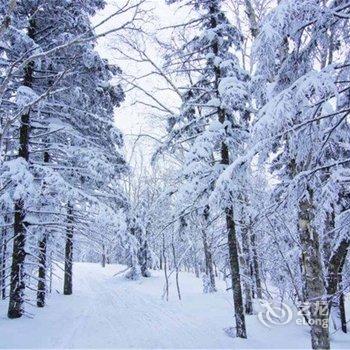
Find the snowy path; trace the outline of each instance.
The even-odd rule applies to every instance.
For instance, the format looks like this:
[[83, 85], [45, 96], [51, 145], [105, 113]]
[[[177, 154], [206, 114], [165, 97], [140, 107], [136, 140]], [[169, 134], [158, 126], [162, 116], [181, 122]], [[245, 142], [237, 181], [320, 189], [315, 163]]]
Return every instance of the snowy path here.
[[[205, 346], [201, 339], [206, 338], [206, 331], [201, 324], [201, 320], [195, 324], [192, 318], [186, 317], [178, 307], [172, 308], [160, 299], [159, 290], [156, 296], [142, 293], [142, 286], [140, 282], [125, 281], [122, 277], [117, 277], [112, 281], [109, 274], [102, 274], [99, 267], [94, 274], [95, 278], [91, 279], [91, 273], [81, 273], [80, 288], [85, 293], [81, 293], [81, 311], [71, 313], [78, 314], [73, 327], [67, 329], [67, 336], [62, 342], [54, 345], [60, 347], [167, 347], [171, 346], [180, 347], [185, 345], [194, 346], [198, 344]], [[221, 344], [217, 336], [211, 346]], [[177, 338], [171, 338], [175, 334]]]
[[[42, 310], [33, 310], [36, 314], [34, 319], [8, 320], [4, 317], [5, 311], [5, 303], [1, 304], [2, 318], [0, 322], [0, 347], [94, 348], [119, 347], [123, 348], [198, 347], [229, 347], [233, 340], [227, 337], [222, 330], [223, 326], [230, 324], [230, 304], [223, 299], [224, 310], [217, 310], [217, 296], [205, 296], [198, 293], [198, 298], [193, 299], [191, 293], [185, 293], [184, 297], [189, 294], [191, 301], [177, 302], [175, 292], [169, 303], [162, 300], [161, 295], [163, 280], [159, 275], [140, 281], [127, 281], [121, 276], [113, 277], [119, 267], [108, 266], [104, 269], [97, 265], [91, 264], [76, 264], [74, 274], [74, 296], [64, 296], [57, 293], [50, 298], [48, 306]], [[200, 281], [195, 279], [190, 275], [184, 274], [184, 283], [188, 282], [186, 278], [197, 283], [196, 289], [200, 290]], [[226, 314], [228, 321], [218, 319], [217, 312]], [[17, 337], [16, 332], [27, 335], [23, 337]]]
[[[74, 272], [74, 296], [64, 296], [55, 292], [49, 300], [49, 305], [43, 310], [34, 309], [35, 315], [34, 319], [9, 320], [5, 317], [6, 303], [0, 303], [1, 318], [0, 323], [0, 347], [25, 348], [229, 348], [270, 347], [281, 348], [286, 346], [299, 347], [308, 347], [308, 337], [306, 329], [294, 326], [270, 330], [259, 324], [255, 315], [248, 319], [248, 325], [250, 340], [246, 341], [230, 338], [224, 333], [223, 328], [232, 325], [232, 311], [231, 294], [222, 291], [212, 295], [202, 295], [201, 290], [201, 282], [191, 274], [181, 273], [183, 301], [177, 301], [174, 287], [169, 303], [161, 299], [161, 292], [163, 285], [163, 276], [156, 271], [153, 277], [139, 281], [127, 281], [121, 276], [112, 276], [123, 267], [109, 266], [104, 269], [94, 264], [76, 264]], [[348, 338], [342, 341], [337, 341], [337, 346], [344, 347], [350, 344]], [[293, 341], [286, 344], [286, 339]]]

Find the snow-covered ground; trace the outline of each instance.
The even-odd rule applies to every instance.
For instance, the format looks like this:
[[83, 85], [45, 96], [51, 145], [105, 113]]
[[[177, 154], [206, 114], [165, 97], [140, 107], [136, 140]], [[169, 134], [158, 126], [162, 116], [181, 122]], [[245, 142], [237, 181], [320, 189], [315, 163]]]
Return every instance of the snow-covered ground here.
[[[24, 318], [17, 320], [6, 319], [6, 302], [0, 302], [0, 348], [228, 348], [232, 349], [247, 348], [310, 348], [308, 331], [307, 327], [299, 326], [292, 322], [288, 325], [269, 328], [260, 323], [256, 315], [247, 318], [248, 340], [229, 338], [223, 328], [233, 325], [233, 311], [231, 292], [226, 292], [224, 283], [219, 285], [219, 293], [202, 295], [201, 281], [188, 273], [181, 273], [180, 279], [183, 301], [178, 301], [174, 284], [172, 284], [169, 303], [161, 298], [164, 282], [163, 274], [157, 271], [153, 272], [153, 277], [136, 281], [128, 281], [121, 275], [113, 276], [125, 267], [112, 265], [103, 268], [96, 264], [76, 263], [74, 269], [74, 296], [65, 296], [61, 294], [60, 281], [56, 281], [57, 289], [50, 297], [47, 308], [28, 310], [34, 313], [34, 319]], [[338, 333], [332, 336], [332, 348], [350, 348], [350, 336]]]

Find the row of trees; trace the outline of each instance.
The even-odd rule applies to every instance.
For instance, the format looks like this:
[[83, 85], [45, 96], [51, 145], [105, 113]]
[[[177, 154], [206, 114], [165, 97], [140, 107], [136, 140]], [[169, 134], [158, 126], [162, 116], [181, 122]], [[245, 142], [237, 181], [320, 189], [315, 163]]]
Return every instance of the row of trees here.
[[[112, 79], [120, 74], [120, 68], [111, 65], [95, 51], [95, 39], [108, 33], [135, 29], [139, 14], [139, 3], [127, 2], [93, 28], [90, 18], [105, 5], [103, 0], [79, 1], [43, 0], [0, 1], [1, 26], [0, 39], [0, 157], [1, 249], [0, 253], [1, 267], [0, 287], [3, 299], [9, 298], [8, 318], [20, 318], [25, 312], [25, 304], [30, 302], [35, 291], [37, 307], [44, 307], [49, 285], [48, 269], [54, 267], [64, 270], [64, 294], [72, 294], [72, 273], [74, 242], [79, 242], [80, 258], [91, 257], [96, 251], [106, 260], [117, 237], [122, 237], [126, 230], [128, 202], [120, 183], [121, 176], [129, 171], [122, 153], [123, 137], [114, 124], [114, 110], [125, 98], [120, 85], [112, 83]], [[96, 35], [95, 30], [109, 19], [124, 18], [129, 11], [132, 20], [127, 19], [114, 29]]]
[[[216, 292], [216, 277], [221, 276], [233, 292], [236, 337], [247, 338], [245, 317], [254, 313], [253, 298], [270, 298], [275, 294], [294, 303], [310, 326], [313, 349], [330, 348], [329, 327], [347, 332], [344, 299], [349, 281], [347, 254], [350, 242], [349, 231], [349, 67], [348, 25], [350, 6], [346, 0], [231, 0], [166, 0], [172, 11], [186, 11], [185, 22], [159, 30], [154, 40], [147, 37], [150, 25], [144, 22], [148, 15], [140, 7], [144, 1], [127, 2], [93, 28], [89, 18], [105, 5], [103, 1], [0, 1], [2, 20], [0, 27], [0, 160], [1, 242], [0, 287], [3, 298], [9, 297], [8, 317], [17, 318], [24, 314], [24, 306], [34, 290], [37, 306], [44, 306], [49, 284], [48, 268], [58, 262], [64, 262], [64, 294], [72, 294], [73, 249], [80, 260], [127, 263], [130, 268], [127, 278], [149, 277], [149, 268], [160, 267], [165, 273], [164, 297], [169, 298], [169, 276], [175, 275], [177, 295], [181, 300], [180, 270], [185, 269], [203, 276], [204, 292]], [[121, 85], [111, 83], [115, 77], [122, 80], [128, 90], [138, 90], [144, 97], [136, 102], [152, 111], [152, 118], [167, 119], [166, 136], [161, 140], [151, 137], [157, 145], [153, 169], [142, 163], [140, 173], [131, 174], [121, 152], [123, 137], [114, 125], [113, 113], [125, 97]], [[95, 49], [95, 38], [116, 31], [124, 45], [116, 48], [125, 60], [148, 68], [138, 76], [127, 75], [101, 58]], [[97, 36], [94, 31], [119, 15], [123, 18], [130, 11], [130, 19]], [[147, 49], [148, 39], [163, 53], [162, 61]], [[146, 79], [151, 79], [160, 89], [149, 91]], [[171, 40], [164, 41], [163, 32], [171, 32]]]
[[[166, 136], [155, 155], [158, 162], [171, 162], [175, 170], [163, 174], [163, 194], [157, 202], [158, 208], [148, 219], [148, 228], [152, 223], [163, 222], [162, 229], [149, 230], [149, 247], [158, 254], [160, 262], [167, 262], [166, 277], [182, 268], [204, 273], [206, 291], [215, 291], [215, 277], [219, 273], [225, 278], [229, 277], [235, 306], [236, 336], [247, 338], [245, 316], [253, 313], [253, 298], [271, 298], [271, 285], [280, 298], [292, 301], [296, 307], [304, 312], [304, 317], [311, 330], [312, 348], [319, 349], [330, 348], [329, 326], [346, 331], [344, 297], [349, 280], [347, 253], [350, 242], [349, 228], [349, 73], [348, 22], [350, 7], [347, 1], [286, 0], [276, 1], [167, 0], [176, 14], [185, 7], [186, 21], [160, 30], [155, 42], [164, 53], [162, 62], [152, 55], [142, 40], [127, 40], [128, 59], [148, 67], [148, 72], [140, 76], [124, 76], [124, 81], [144, 95], [138, 102], [151, 109], [153, 118], [165, 116], [168, 123]], [[148, 91], [145, 82], [151, 76], [157, 77], [158, 90]], [[164, 31], [171, 31], [171, 43], [162, 41]], [[164, 222], [165, 213], [170, 213], [170, 219]], [[179, 109], [169, 102], [179, 101]]]

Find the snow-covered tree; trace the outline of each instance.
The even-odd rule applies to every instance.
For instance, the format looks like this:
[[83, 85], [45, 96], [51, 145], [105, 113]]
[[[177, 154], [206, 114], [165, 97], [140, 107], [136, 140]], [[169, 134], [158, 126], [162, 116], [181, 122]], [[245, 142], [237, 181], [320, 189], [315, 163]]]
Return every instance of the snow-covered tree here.
[[228, 248], [235, 307], [236, 329], [237, 336], [245, 339], [246, 335], [242, 294], [237, 227], [237, 216], [241, 209], [240, 194], [243, 188], [243, 180], [246, 169], [241, 167], [240, 172], [236, 173], [234, 187], [226, 186], [222, 183], [217, 183], [222, 172], [244, 152], [248, 133], [248, 127], [250, 116], [248, 75], [241, 67], [238, 59], [234, 52], [240, 49], [242, 35], [229, 21], [223, 11], [221, 1], [195, 1], [189, 5], [197, 11], [198, 17], [191, 23], [196, 23], [196, 30], [198, 34], [187, 42], [181, 49], [186, 53], [180, 53], [169, 61], [169, 66], [181, 70], [193, 70], [194, 82], [183, 95], [183, 105], [179, 114], [170, 119], [171, 126], [170, 143], [175, 146], [187, 143], [189, 148], [186, 154], [185, 166], [183, 171], [184, 181], [181, 191], [183, 196], [189, 198], [191, 202], [181, 199], [183, 203], [191, 203], [206, 221], [215, 213], [222, 213], [226, 222], [226, 229], [228, 233]]
[[[101, 0], [82, 3], [63, 3], [59, 1], [38, 1], [24, 2], [16, 1], [10, 9], [4, 3], [1, 8], [5, 15], [8, 11], [11, 23], [2, 34], [4, 44], [2, 49], [4, 64], [2, 85], [4, 95], [1, 106], [11, 111], [10, 116], [4, 123], [2, 138], [11, 140], [2, 153], [2, 183], [6, 183], [6, 191], [2, 191], [1, 195], [8, 211], [4, 216], [14, 216], [13, 226], [14, 231], [9, 308], [8, 316], [15, 319], [23, 314], [24, 293], [28, 278], [34, 271], [25, 263], [38, 264], [38, 287], [37, 304], [42, 307], [45, 303], [47, 254], [47, 243], [61, 241], [65, 248], [65, 271], [64, 294], [72, 294], [73, 236], [87, 230], [94, 231], [94, 220], [100, 221], [99, 214], [108, 209], [117, 216], [118, 211], [126, 208], [126, 199], [118, 183], [121, 174], [127, 170], [121, 151], [123, 143], [121, 134], [113, 124], [113, 112], [123, 99], [123, 93], [120, 87], [111, 85], [111, 78], [120, 72], [117, 68], [111, 67], [94, 51], [93, 32], [89, 17], [105, 5]], [[91, 218], [86, 218], [92, 207], [99, 207]], [[85, 36], [90, 40], [76, 40]]]
[[292, 224], [291, 229], [301, 248], [295, 252], [299, 255], [301, 267], [301, 281], [303, 288], [302, 302], [310, 304], [312, 348], [329, 348], [328, 311], [328, 298], [334, 298], [337, 290], [341, 291], [338, 277], [344, 263], [349, 239], [348, 233], [343, 230], [344, 224], [347, 220], [348, 194], [344, 187], [348, 180], [348, 117], [348, 82], [342, 78], [349, 75], [348, 61], [349, 54], [346, 42], [348, 20], [346, 2], [339, 1], [323, 3], [315, 1], [286, 1], [281, 2], [267, 17], [255, 42], [254, 57], [256, 64], [256, 94], [258, 103], [261, 107], [253, 131], [253, 138], [257, 145], [260, 161], [271, 163], [271, 170], [278, 178], [274, 198], [288, 215], [288, 219]]

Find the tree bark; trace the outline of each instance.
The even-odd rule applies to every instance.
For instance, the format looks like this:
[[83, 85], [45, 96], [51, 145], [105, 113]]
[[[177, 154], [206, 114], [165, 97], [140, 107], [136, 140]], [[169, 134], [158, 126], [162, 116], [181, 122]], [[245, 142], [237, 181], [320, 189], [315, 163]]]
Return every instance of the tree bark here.
[[[254, 277], [256, 290], [256, 294], [257, 298], [262, 299], [262, 291], [260, 275], [259, 266], [256, 247], [256, 236], [254, 232], [250, 232], [250, 241], [252, 256], [253, 273]], [[255, 10], [251, 1], [252, 0], [244, 0], [246, 11], [245, 11], [249, 21], [249, 27], [251, 34], [254, 40], [258, 36], [259, 32], [259, 28], [256, 15]]]
[[106, 265], [106, 255], [105, 246], [103, 243], [102, 248], [102, 259], [101, 264], [104, 269]]
[[244, 281], [243, 281], [245, 300], [245, 313], [249, 315], [253, 315], [252, 289], [250, 266], [250, 239], [248, 230], [245, 226], [242, 229], [242, 241], [243, 261]]
[[[228, 243], [232, 285], [235, 311], [236, 329], [236, 337], [245, 338], [247, 337], [245, 321], [240, 274], [240, 270], [238, 252], [238, 245], [236, 233], [236, 228], [234, 218], [234, 211], [232, 206], [229, 205], [225, 210], [228, 235]], [[217, 1], [212, 1], [209, 9], [210, 15], [210, 25], [212, 29], [216, 29], [218, 24], [217, 21], [217, 16], [220, 11]], [[228, 166], [230, 163], [229, 151], [228, 146], [225, 142], [222, 142], [220, 151], [221, 155], [221, 164]], [[215, 82], [216, 97], [220, 99], [219, 92], [219, 84], [222, 77], [221, 68], [218, 66], [214, 66]], [[224, 125], [226, 121], [226, 111], [220, 107], [217, 109], [218, 115], [218, 121]], [[219, 56], [219, 44], [216, 40], [212, 45], [212, 51], [215, 56]]]
[[[17, 199], [14, 204], [14, 234], [12, 260], [10, 283], [10, 289], [8, 313], [8, 318], [20, 318], [24, 312], [24, 302], [25, 280], [26, 276], [25, 269], [25, 260], [26, 254], [25, 250], [26, 238], [26, 229], [27, 223], [25, 222], [26, 214], [24, 207], [24, 203], [22, 199]], [[22, 115], [20, 121], [18, 157], [23, 159], [27, 163], [29, 159], [30, 118], [30, 111], [29, 111]], [[32, 88], [34, 69], [34, 62], [30, 61], [24, 68], [24, 76], [23, 85]], [[35, 28], [35, 22], [32, 18], [29, 22], [28, 35], [30, 38], [34, 38]]]
[[238, 252], [238, 246], [236, 234], [236, 229], [234, 220], [233, 215], [233, 208], [226, 208], [226, 219], [228, 231], [228, 243], [230, 264], [231, 274], [231, 278], [233, 293], [234, 306], [235, 310], [236, 332], [236, 336], [242, 338], [247, 338], [244, 310], [240, 277], [240, 270]]
[[327, 300], [325, 300], [326, 289], [324, 284], [323, 269], [319, 245], [319, 240], [317, 232], [312, 226], [312, 222], [314, 217], [313, 196], [312, 190], [309, 187], [307, 195], [300, 203], [299, 208], [299, 231], [302, 250], [302, 264], [305, 287], [305, 300], [308, 302], [310, 314], [311, 340], [313, 349], [330, 349], [329, 328], [329, 313]]
[[176, 252], [174, 242], [172, 242], [172, 250], [174, 263], [175, 271], [175, 275], [177, 291], [179, 300], [181, 300], [181, 293], [179, 283], [179, 267], [177, 261]]
[[260, 273], [258, 257], [256, 245], [256, 236], [254, 232], [251, 232], [251, 237], [250, 235], [251, 241], [252, 255], [253, 271], [256, 289], [256, 294], [257, 298], [262, 299], [262, 287]]
[[144, 241], [142, 237], [140, 237], [140, 248], [138, 252], [138, 259], [142, 276], [145, 277], [149, 277], [148, 268], [147, 263], [148, 265], [148, 243], [146, 239]]
[[[210, 285], [208, 290], [206, 291], [210, 293], [215, 292], [216, 292], [215, 278], [213, 266], [213, 262], [212, 255], [209, 244], [208, 245], [208, 240], [206, 232], [207, 225], [206, 224], [204, 228], [202, 231], [202, 236], [203, 244], [205, 259], [205, 272], [206, 274], [209, 278]], [[204, 216], [204, 222], [207, 223], [209, 216], [209, 207], [208, 205], [205, 209]]]
[[341, 328], [343, 332], [343, 333], [347, 333], [347, 322], [346, 317], [345, 306], [344, 293], [341, 292], [339, 298], [339, 315], [341, 323]]
[[71, 295], [73, 291], [72, 281], [73, 265], [73, 232], [74, 232], [72, 224], [73, 224], [73, 207], [69, 202], [67, 205], [67, 222], [66, 237], [65, 254], [65, 258], [64, 281], [64, 295]]
[[[39, 242], [39, 267], [38, 276], [37, 299], [37, 306], [40, 307], [44, 307], [45, 305], [46, 289], [46, 272], [47, 266], [47, 233], [45, 232], [42, 238]], [[44, 152], [44, 163], [48, 164], [50, 160], [50, 156], [48, 152]]]
[[163, 268], [163, 266], [162, 253], [160, 250], [159, 259], [159, 269], [162, 270]]
[[214, 272], [215, 277], [218, 278], [219, 276], [217, 266], [215, 262], [213, 262]]
[[52, 252], [51, 250], [50, 256], [50, 260], [49, 264], [50, 268], [49, 281], [49, 293], [53, 292], [52, 291], [52, 287], [53, 275], [53, 269], [52, 256]]
[[165, 295], [167, 302], [169, 299], [169, 282], [167, 270], [167, 260], [166, 253], [165, 236], [163, 232], [162, 234], [162, 251], [164, 266], [165, 285], [164, 295]]
[[193, 251], [193, 258], [194, 270], [196, 278], [199, 278], [200, 276], [200, 270], [198, 264], [197, 252], [196, 252], [194, 248]]
[[253, 6], [250, 0], [245, 0], [246, 13], [249, 21], [250, 32], [251, 32], [253, 38], [254, 40], [257, 36], [259, 32], [256, 16]]
[[347, 333], [347, 329], [345, 309], [344, 304], [344, 296], [341, 291], [336, 302], [332, 299], [340, 289], [342, 281], [342, 274], [348, 251], [350, 244], [350, 239], [343, 239], [340, 243], [337, 248], [333, 253], [330, 258], [328, 266], [327, 285], [327, 293], [331, 299], [329, 305], [330, 311], [333, 304], [338, 307], [339, 311], [339, 316], [341, 324], [341, 328], [344, 333]]
[[40, 240], [39, 245], [39, 264], [38, 281], [37, 302], [37, 306], [40, 307], [44, 307], [45, 305], [46, 289], [46, 267], [47, 263], [46, 259], [47, 251], [47, 238], [45, 234], [44, 237]]
[[4, 300], [6, 299], [6, 265], [7, 245], [7, 232], [6, 228], [2, 228], [2, 240], [0, 250], [1, 248], [0, 276], [1, 295], [1, 299]]

